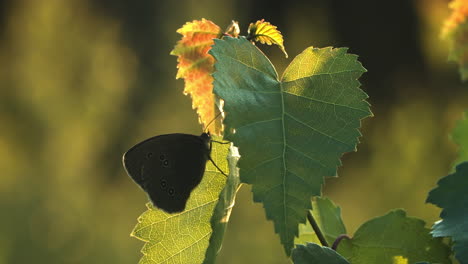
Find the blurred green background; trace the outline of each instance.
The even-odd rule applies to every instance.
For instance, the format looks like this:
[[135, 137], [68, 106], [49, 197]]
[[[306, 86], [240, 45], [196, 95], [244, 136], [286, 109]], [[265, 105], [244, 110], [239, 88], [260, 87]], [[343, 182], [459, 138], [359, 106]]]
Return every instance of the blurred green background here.
[[[350, 235], [364, 221], [394, 208], [405, 208], [410, 216], [422, 217], [430, 225], [438, 218], [439, 210], [434, 206], [424, 204], [428, 191], [435, 186], [437, 179], [447, 174], [456, 156], [456, 148], [447, 135], [468, 105], [468, 88], [460, 82], [456, 65], [447, 62], [448, 44], [439, 38], [440, 29], [449, 12], [447, 0], [349, 1], [330, 0], [306, 1], [190, 0], [169, 1], [79, 0], [5, 0], [0, 2], [0, 213], [0, 263], [137, 263], [143, 243], [129, 236], [138, 216], [145, 210], [146, 196], [125, 173], [121, 164], [121, 156], [130, 147], [141, 140], [158, 134], [179, 132], [199, 134], [201, 129], [189, 97], [182, 96], [183, 80], [176, 80], [176, 57], [168, 55], [180, 36], [175, 31], [187, 21], [204, 18], [212, 20], [223, 28], [233, 19], [238, 20], [245, 36], [248, 24], [262, 18], [278, 26], [285, 38], [285, 46], [291, 58], [286, 60], [278, 48], [261, 46], [281, 72], [293, 57], [309, 46], [350, 47], [349, 52], [357, 54], [368, 71], [362, 78], [363, 88], [369, 95], [375, 117], [364, 120], [358, 153], [345, 154], [338, 178], [327, 179], [324, 193], [340, 206]], [[262, 206], [251, 201], [250, 187], [244, 185], [239, 194], [217, 263], [289, 263], [270, 222], [265, 220]]]

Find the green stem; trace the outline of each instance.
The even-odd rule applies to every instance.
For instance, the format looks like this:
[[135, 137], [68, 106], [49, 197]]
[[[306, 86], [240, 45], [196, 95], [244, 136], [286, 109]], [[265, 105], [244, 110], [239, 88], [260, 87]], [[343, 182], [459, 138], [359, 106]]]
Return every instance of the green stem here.
[[307, 218], [313, 229], [320, 242], [322, 245], [323, 246], [329, 247], [329, 245], [324, 236], [317, 223], [313, 217], [309, 209], [308, 211]]

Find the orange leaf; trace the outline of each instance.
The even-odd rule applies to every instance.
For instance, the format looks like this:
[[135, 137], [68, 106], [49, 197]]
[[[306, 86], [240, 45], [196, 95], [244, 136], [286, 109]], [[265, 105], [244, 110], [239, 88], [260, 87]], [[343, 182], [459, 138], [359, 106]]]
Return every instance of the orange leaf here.
[[[185, 82], [184, 94], [190, 94], [192, 101], [192, 107], [197, 110], [199, 120], [206, 130], [206, 125], [214, 119], [218, 110], [215, 105], [215, 98], [212, 92], [213, 88], [212, 84], [213, 80], [212, 74], [214, 70], [214, 58], [208, 52], [214, 43], [213, 39], [220, 37], [221, 29], [214, 23], [206, 19], [202, 19], [187, 23], [176, 31], [183, 36], [171, 52], [171, 55], [178, 56], [178, 72], [176, 78], [183, 78]], [[217, 119], [209, 126], [208, 131], [212, 134], [219, 135], [221, 130], [221, 120]]]
[[464, 81], [468, 80], [468, 0], [453, 0], [449, 5], [453, 11], [451, 15], [445, 22], [441, 35], [449, 41], [450, 45], [449, 60], [457, 62], [459, 65], [459, 70], [461, 77]]
[[468, 16], [468, 1], [464, 0], [453, 0], [449, 5], [449, 6], [453, 11], [449, 18], [445, 21], [444, 26], [442, 30], [442, 36], [445, 37], [452, 32], [463, 23], [465, 22]]

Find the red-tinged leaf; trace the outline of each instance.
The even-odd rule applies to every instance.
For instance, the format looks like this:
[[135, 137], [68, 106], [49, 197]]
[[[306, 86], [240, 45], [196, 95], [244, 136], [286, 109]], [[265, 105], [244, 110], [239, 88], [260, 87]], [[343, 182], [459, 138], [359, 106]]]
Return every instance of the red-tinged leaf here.
[[276, 26], [272, 25], [268, 22], [265, 22], [263, 18], [255, 23], [250, 23], [248, 30], [248, 39], [252, 41], [259, 42], [263, 44], [271, 45], [273, 44], [278, 45], [283, 52], [287, 59], [288, 55], [283, 44], [283, 37], [281, 33]]
[[[178, 56], [178, 72], [176, 78], [183, 78], [185, 82], [184, 94], [190, 94], [192, 101], [192, 107], [197, 110], [200, 122], [206, 128], [209, 122], [214, 120], [217, 111], [214, 94], [212, 93], [213, 87], [212, 83], [213, 79], [211, 75], [213, 72], [214, 58], [208, 52], [214, 43], [213, 39], [219, 37], [221, 32], [220, 28], [212, 22], [206, 19], [202, 19], [187, 23], [181, 28], [176, 31], [183, 36], [171, 52], [171, 55]], [[221, 128], [221, 119], [213, 121], [208, 130], [211, 134], [220, 134]]]
[[461, 77], [464, 81], [468, 79], [468, 1], [464, 0], [453, 0], [449, 5], [453, 11], [451, 15], [445, 22], [444, 26], [442, 30], [442, 37], [448, 39], [450, 42], [450, 49], [449, 60], [454, 61], [458, 63], [460, 68], [459, 69]]

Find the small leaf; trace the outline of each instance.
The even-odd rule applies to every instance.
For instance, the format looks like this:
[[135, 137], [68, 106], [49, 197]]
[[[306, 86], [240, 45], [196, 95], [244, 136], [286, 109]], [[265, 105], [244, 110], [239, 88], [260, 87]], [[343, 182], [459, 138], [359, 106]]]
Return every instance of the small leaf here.
[[[346, 229], [343, 222], [341, 218], [341, 211], [340, 207], [336, 206], [330, 199], [323, 197], [314, 197], [312, 200], [312, 208], [311, 212], [319, 227], [326, 239], [330, 246], [334, 242], [337, 237], [342, 234], [346, 234]], [[305, 224], [299, 224], [299, 236], [294, 240], [295, 244], [304, 244], [307, 242], [313, 242], [319, 244], [320, 242], [310, 224], [308, 222]]]
[[283, 52], [287, 59], [288, 55], [283, 44], [283, 37], [281, 33], [276, 26], [272, 25], [268, 22], [266, 22], [262, 19], [254, 23], [250, 23], [248, 30], [248, 34], [247, 39], [264, 44], [270, 45], [274, 44], [279, 46], [279, 47]]
[[297, 245], [295, 249], [293, 250], [292, 255], [293, 263], [296, 264], [349, 264], [349, 262], [335, 251], [327, 247], [323, 247], [319, 245], [312, 243], [307, 243], [307, 245]]
[[433, 238], [429, 233], [429, 229], [424, 227], [425, 223], [421, 219], [407, 217], [403, 210], [394, 210], [386, 215], [372, 219], [362, 225], [356, 232], [354, 236], [350, 241], [351, 252], [341, 252], [352, 264], [367, 264], [371, 263], [388, 264], [402, 264], [429, 261], [435, 263], [451, 263], [449, 257], [450, 251], [441, 239]]
[[325, 176], [335, 176], [343, 152], [355, 151], [359, 135], [360, 119], [371, 115], [368, 103], [363, 100], [368, 97], [360, 88], [357, 79], [365, 70], [357, 60], [357, 56], [346, 53], [347, 49], [323, 49], [309, 48], [295, 58], [286, 70], [281, 81], [269, 60], [258, 48], [242, 37], [236, 38], [227, 37], [223, 40], [215, 40], [215, 44], [210, 52], [216, 59], [214, 78], [214, 92], [225, 101], [225, 137], [239, 147], [241, 158], [238, 165], [240, 169], [242, 182], [252, 184], [255, 202], [262, 202], [268, 219], [274, 220], [275, 231], [279, 234], [288, 256], [294, 245], [294, 237], [298, 235], [298, 225], [305, 222], [307, 210], [311, 208], [310, 197], [321, 195], [321, 186]]
[[436, 205], [443, 209], [440, 215], [442, 219], [434, 224], [432, 233], [434, 237], [451, 237], [454, 242], [453, 249], [455, 253], [455, 256], [461, 264], [465, 264], [468, 263], [468, 162], [460, 163], [456, 168], [456, 172], [443, 178], [438, 182], [438, 186], [430, 192], [426, 202], [428, 202]]
[[230, 216], [232, 209], [234, 206], [235, 198], [240, 185], [239, 170], [236, 166], [240, 156], [236, 147], [231, 146], [229, 150], [228, 160], [229, 170], [229, 175], [225, 186], [220, 195], [211, 220], [211, 225], [213, 232], [210, 238], [209, 246], [206, 253], [204, 264], [214, 263], [217, 255], [220, 251], [224, 235]]
[[[191, 263], [202, 263], [205, 257], [205, 253], [208, 247], [212, 229], [210, 223], [214, 208], [218, 201], [220, 193], [226, 182], [226, 177], [218, 171], [210, 161], [208, 161], [206, 167], [205, 173], [201, 182], [193, 191], [187, 203], [185, 211], [175, 214], [169, 214], [152, 206], [148, 203], [148, 210], [141, 215], [138, 219], [138, 223], [135, 227], [131, 235], [145, 242], [146, 242], [142, 250], [144, 255], [139, 263], [178, 263], [182, 264]], [[213, 143], [211, 157], [224, 172], [228, 172], [226, 157], [228, 153], [228, 145], [224, 145]], [[222, 139], [213, 135], [213, 140], [220, 140]]]
[[457, 123], [451, 135], [452, 139], [458, 146], [458, 157], [455, 163], [456, 164], [457, 164], [463, 161], [467, 161], [468, 159], [468, 112], [464, 112], [463, 116]]
[[464, 0], [455, 0], [449, 3], [449, 7], [453, 10], [451, 15], [445, 22], [444, 26], [442, 30], [442, 37], [449, 40], [450, 45], [449, 60], [457, 62], [459, 65], [459, 70], [463, 81], [467, 81], [468, 77], [468, 9], [468, 1]]
[[[178, 55], [178, 72], [176, 78], [183, 78], [185, 82], [184, 94], [190, 94], [192, 98], [192, 107], [197, 109], [197, 113], [199, 117], [199, 121], [206, 127], [210, 121], [214, 120], [218, 110], [215, 105], [215, 99], [212, 92], [213, 88], [212, 84], [213, 80], [212, 76], [214, 60], [208, 53], [214, 43], [213, 39], [219, 37], [221, 33], [220, 27], [208, 20], [203, 19], [200, 21], [195, 20], [186, 24], [181, 28], [176, 31], [183, 36], [171, 52], [171, 55]], [[221, 119], [216, 119], [208, 129], [212, 135], [219, 135], [221, 130]]]

